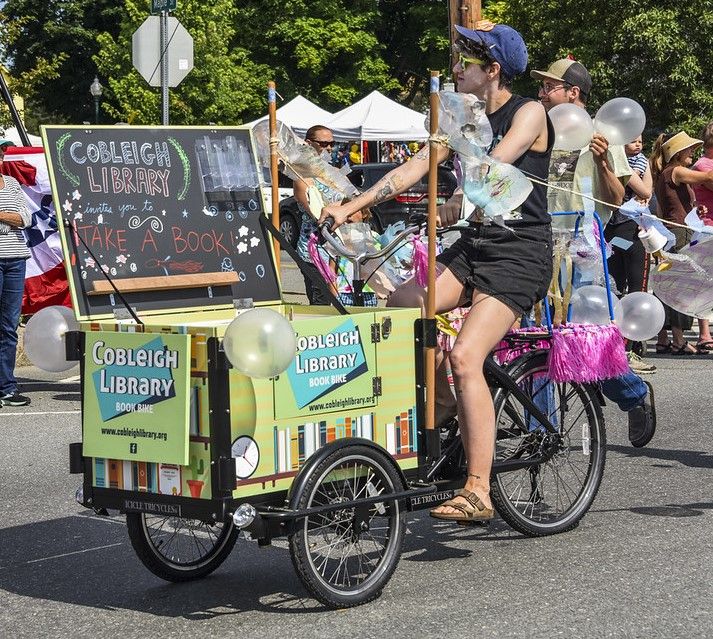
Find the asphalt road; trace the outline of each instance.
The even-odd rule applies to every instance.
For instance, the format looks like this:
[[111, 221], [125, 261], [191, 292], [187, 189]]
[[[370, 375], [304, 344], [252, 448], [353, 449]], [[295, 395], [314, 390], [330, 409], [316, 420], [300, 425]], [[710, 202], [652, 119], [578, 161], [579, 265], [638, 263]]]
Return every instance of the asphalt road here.
[[[254, 542], [240, 540], [231, 556], [211, 577], [191, 584], [167, 584], [150, 574], [134, 555], [121, 516], [99, 517], [77, 505], [73, 496], [81, 477], [68, 475], [68, 443], [80, 440], [79, 387], [73, 372], [51, 375], [30, 367], [18, 369], [23, 388], [34, 400], [28, 408], [0, 408], [0, 637], [149, 637], [402, 637], [449, 636], [498, 637], [710, 637], [713, 633], [713, 454], [709, 401], [713, 363], [699, 358], [651, 358], [660, 367], [655, 377], [659, 426], [655, 439], [643, 450], [628, 446], [625, 417], [610, 406], [605, 409], [608, 443], [606, 475], [594, 506], [575, 531], [542, 539], [523, 538], [497, 519], [487, 528], [467, 528], [432, 522], [423, 511], [411, 517], [402, 561], [380, 599], [359, 609], [329, 612], [309, 597], [294, 573], [285, 541], [260, 550]], [[299, 290], [299, 274], [285, 273], [284, 289]]]

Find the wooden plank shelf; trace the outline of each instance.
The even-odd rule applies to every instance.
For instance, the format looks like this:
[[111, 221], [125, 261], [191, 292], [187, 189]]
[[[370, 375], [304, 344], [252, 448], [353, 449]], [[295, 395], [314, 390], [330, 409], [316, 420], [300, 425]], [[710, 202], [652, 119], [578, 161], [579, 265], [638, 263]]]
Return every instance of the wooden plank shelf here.
[[[158, 276], [131, 278], [113, 279], [114, 284], [121, 293], [132, 293], [163, 290], [201, 288], [212, 286], [228, 286], [238, 282], [238, 276], [235, 271], [225, 272]], [[86, 293], [91, 296], [113, 294], [114, 290], [107, 280], [97, 280], [92, 283], [92, 290]]]

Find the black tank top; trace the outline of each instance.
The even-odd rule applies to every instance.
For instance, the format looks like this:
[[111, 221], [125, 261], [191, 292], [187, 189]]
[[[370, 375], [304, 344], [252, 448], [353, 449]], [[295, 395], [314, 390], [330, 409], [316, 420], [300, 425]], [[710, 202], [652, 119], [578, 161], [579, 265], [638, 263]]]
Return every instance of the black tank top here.
[[[551, 218], [547, 209], [547, 187], [541, 184], [533, 183], [533, 190], [520, 208], [522, 220], [507, 221], [505, 225], [513, 227], [537, 225], [551, 225]], [[527, 151], [511, 164], [521, 170], [528, 177], [534, 177], [546, 183], [548, 178], [548, 172], [552, 148], [554, 140], [554, 131], [548, 116], [547, 119], [548, 141], [547, 151], [541, 152]], [[488, 153], [490, 153], [510, 129], [516, 112], [525, 104], [534, 100], [513, 94], [510, 99], [496, 111], [487, 116], [493, 131], [493, 143]]]

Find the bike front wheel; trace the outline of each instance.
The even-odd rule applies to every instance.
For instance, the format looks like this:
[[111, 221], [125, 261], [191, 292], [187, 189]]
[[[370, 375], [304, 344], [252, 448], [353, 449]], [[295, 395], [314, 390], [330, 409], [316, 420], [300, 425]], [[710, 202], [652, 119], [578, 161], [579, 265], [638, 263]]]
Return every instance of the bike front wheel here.
[[[384, 501], [357, 507], [346, 507], [301, 518], [289, 540], [292, 561], [299, 577], [314, 597], [327, 606], [345, 608], [365, 603], [378, 597], [398, 564], [404, 539], [406, 522], [405, 513], [398, 501]], [[309, 476], [290, 503], [297, 510], [310, 509], [392, 494], [404, 490], [403, 480], [388, 455], [370, 447], [356, 444], [339, 448], [310, 470]]]
[[[598, 395], [592, 386], [573, 383], [555, 383], [548, 379], [547, 352], [540, 351], [524, 356], [513, 363], [508, 372], [518, 385], [549, 418], [556, 431], [552, 433], [545, 429], [510, 391], [501, 388], [495, 395], [496, 432], [494, 474], [491, 479], [491, 495], [495, 506], [502, 518], [515, 529], [529, 536], [545, 536], [570, 530], [576, 527], [595, 499], [604, 472], [606, 448], [605, 424]], [[507, 470], [507, 462], [514, 462], [511, 470]], [[532, 465], [525, 463], [531, 458]]]

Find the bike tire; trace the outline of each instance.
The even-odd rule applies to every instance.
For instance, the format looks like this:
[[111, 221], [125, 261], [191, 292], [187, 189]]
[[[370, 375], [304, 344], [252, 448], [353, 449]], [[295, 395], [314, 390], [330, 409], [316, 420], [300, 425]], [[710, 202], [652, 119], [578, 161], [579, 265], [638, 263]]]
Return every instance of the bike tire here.
[[167, 581], [176, 582], [183, 582], [201, 578], [209, 574], [219, 567], [231, 552], [236, 542], [239, 532], [230, 517], [223, 522], [208, 524], [199, 520], [184, 519], [173, 517], [159, 517], [142, 513], [127, 513], [126, 517], [128, 534], [135, 552], [143, 564], [155, 575]]
[[[321, 603], [332, 608], [347, 608], [363, 604], [378, 598], [391, 577], [399, 561], [405, 536], [406, 518], [404, 509], [397, 501], [366, 505], [360, 515], [355, 507], [298, 519], [294, 533], [289, 536], [290, 554], [297, 574], [309, 592]], [[292, 508], [298, 510], [351, 500], [359, 497], [393, 493], [404, 490], [403, 480], [391, 457], [371, 447], [355, 444], [337, 449], [314, 467], [309, 469], [309, 475], [291, 501]], [[373, 545], [374, 549], [370, 554], [368, 547]]]
[[[547, 351], [536, 351], [519, 358], [508, 367], [508, 372], [518, 385], [541, 403], [547, 402], [547, 411], [558, 427], [558, 434], [547, 440], [547, 436], [512, 393], [499, 388], [494, 397], [496, 423], [495, 462], [511, 459], [523, 460], [541, 453], [546, 445], [557, 451], [548, 460], [516, 471], [494, 473], [491, 478], [491, 497], [500, 516], [514, 529], [528, 536], [536, 537], [556, 534], [574, 529], [589, 509], [597, 494], [604, 472], [606, 453], [606, 433], [604, 419], [597, 393], [591, 385], [547, 382]], [[565, 483], [565, 472], [572, 481]]]

